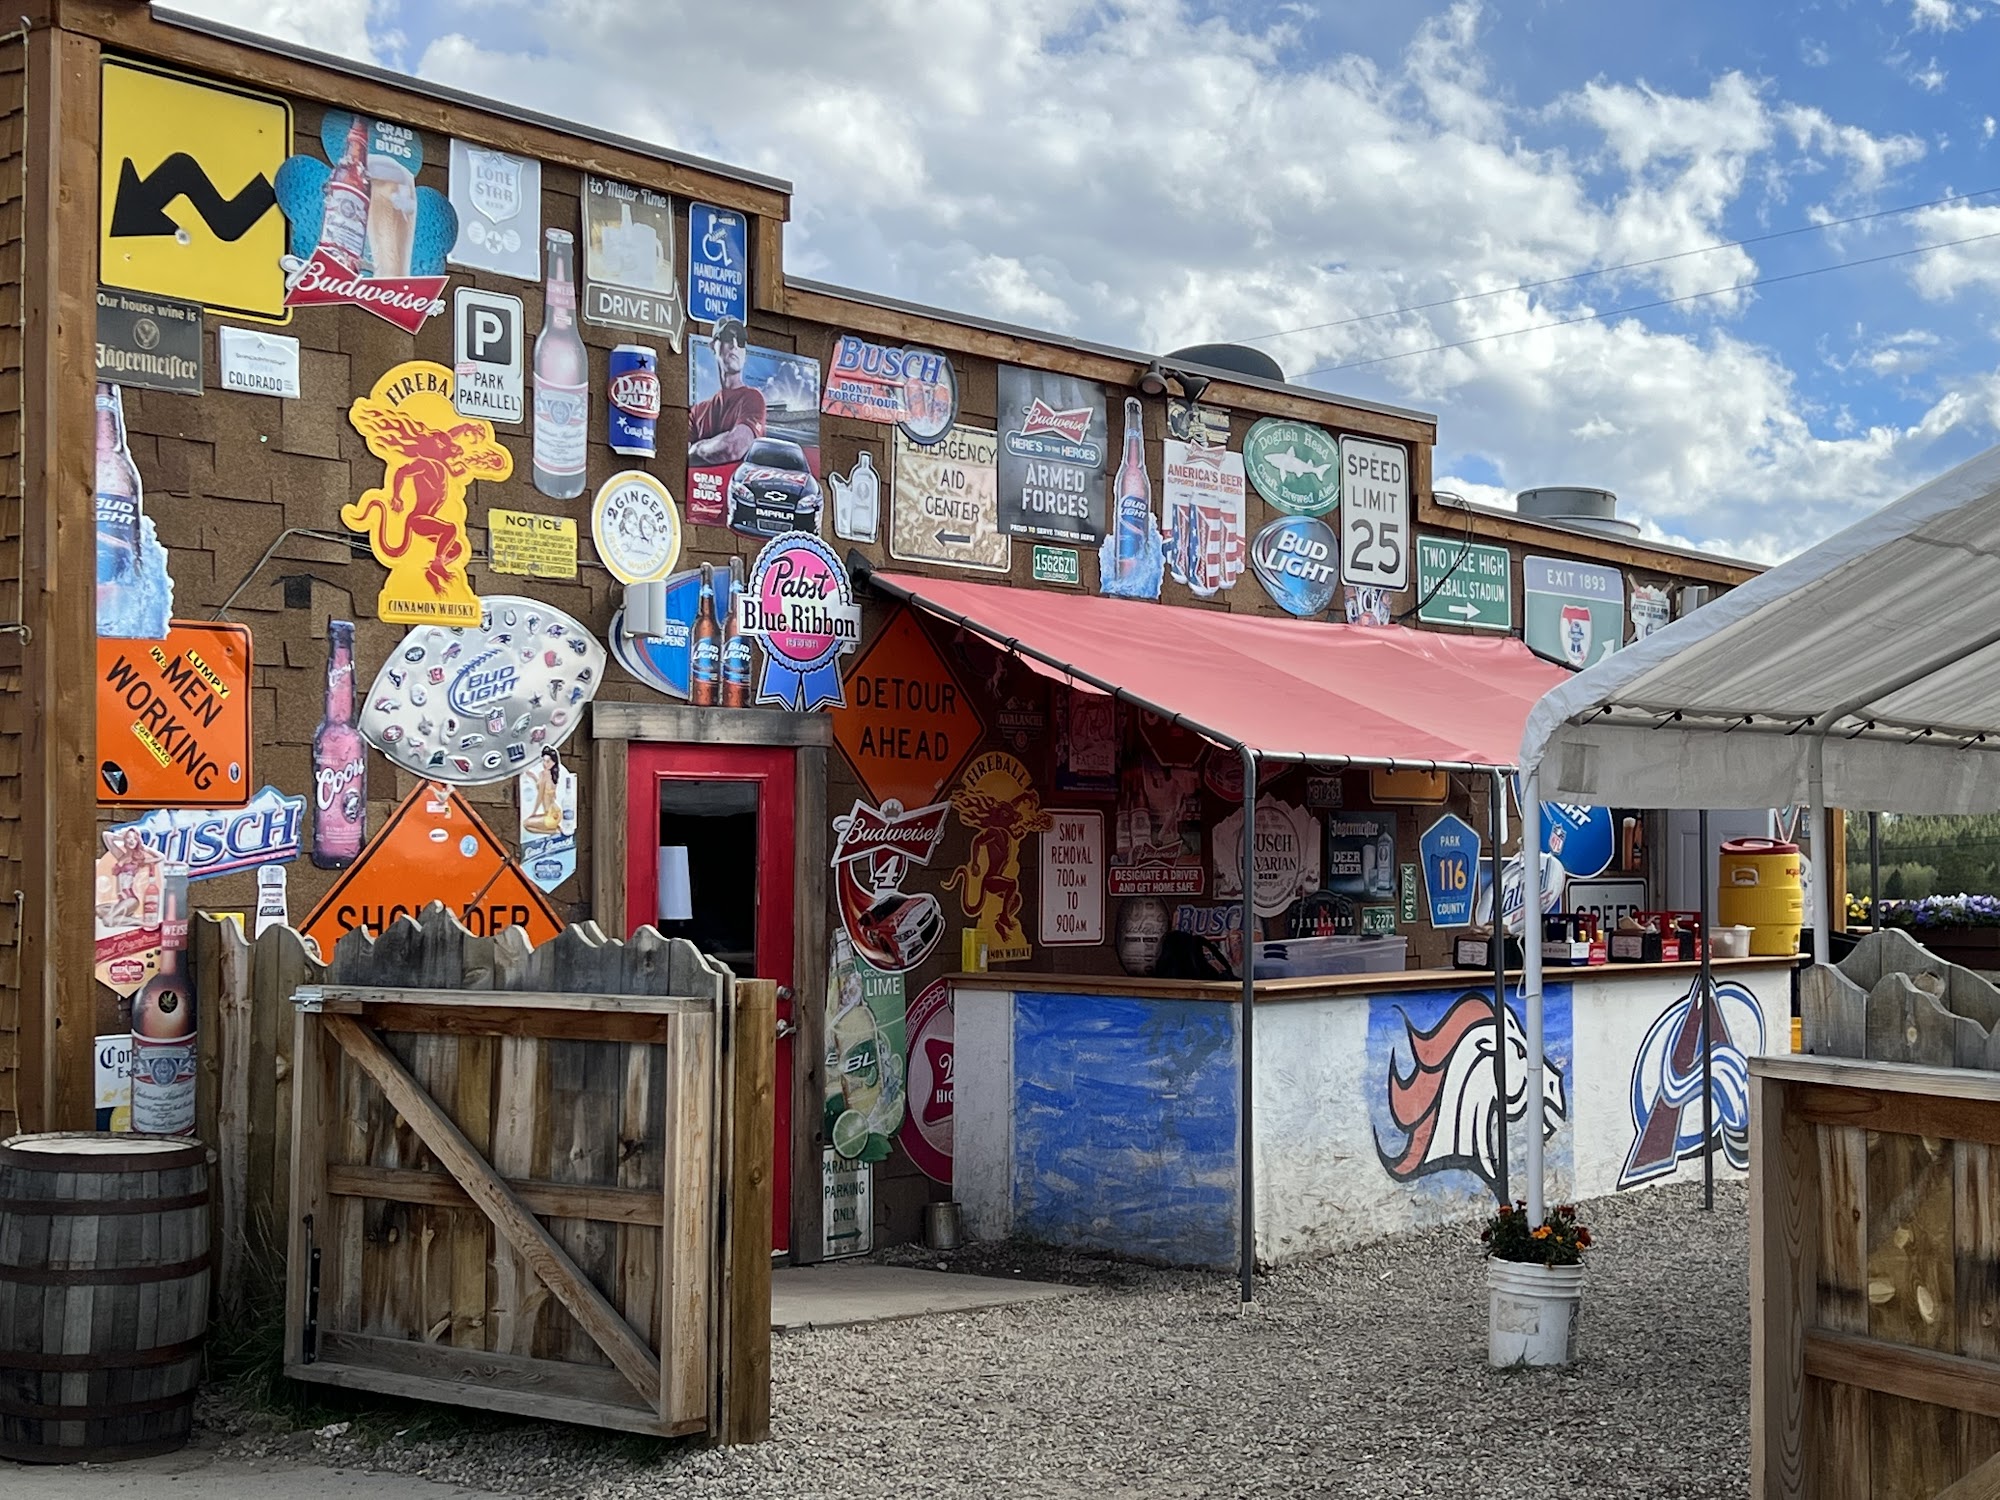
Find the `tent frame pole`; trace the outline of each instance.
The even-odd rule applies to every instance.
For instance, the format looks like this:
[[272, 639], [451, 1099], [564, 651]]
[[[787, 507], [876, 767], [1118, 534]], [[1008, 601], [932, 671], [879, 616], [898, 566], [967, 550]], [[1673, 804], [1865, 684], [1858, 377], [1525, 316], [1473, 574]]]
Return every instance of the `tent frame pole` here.
[[1869, 841], [1870, 896], [1869, 918], [1872, 930], [1880, 930], [1882, 923], [1881, 905], [1880, 834], [1880, 815], [1878, 811], [1870, 811], [1868, 815]]
[[1494, 1068], [1496, 1096], [1500, 1106], [1494, 1112], [1498, 1177], [1495, 1189], [1498, 1202], [1504, 1206], [1512, 1203], [1509, 1184], [1510, 1162], [1506, 1100], [1509, 1096], [1506, 1073], [1506, 957], [1504, 923], [1499, 919], [1503, 879], [1501, 844], [1504, 819], [1505, 777], [1497, 771], [1491, 777], [1489, 799], [1490, 875], [1495, 917], [1495, 927], [1490, 954], [1493, 976], [1493, 1020], [1495, 1028]]
[[[1542, 1126], [1544, 1012], [1543, 1007], [1541, 836], [1539, 765], [1525, 770], [1521, 785], [1522, 862], [1523, 874], [1523, 959], [1526, 1048], [1526, 1199], [1530, 1225], [1539, 1225], [1545, 1221], [1544, 1182], [1544, 1134]], [[1496, 937], [1504, 931], [1501, 895], [1496, 888], [1495, 907]], [[1495, 1043], [1504, 1053], [1506, 1041], [1504, 1028]], [[1507, 1105], [1505, 1093], [1499, 1101], [1499, 1112], [1504, 1113]]]
[[1712, 1211], [1714, 1204], [1714, 1133], [1712, 1059], [1710, 1013], [1712, 990], [1712, 966], [1711, 915], [1713, 908], [1710, 850], [1709, 811], [1703, 808], [1698, 815], [1697, 849], [1700, 937], [1700, 962], [1697, 981], [1699, 991], [1703, 1105], [1703, 1208]]
[[1827, 848], [1824, 772], [1824, 734], [1814, 736], [1809, 745], [1808, 779], [1813, 869], [1812, 892], [1813, 961], [1817, 965], [1830, 965], [1830, 885], [1832, 864]]
[[1255, 825], [1258, 773], [1258, 753], [1247, 745], [1237, 745], [1243, 764], [1243, 806], [1241, 990], [1239, 1036], [1239, 1069], [1240, 1234], [1239, 1259], [1240, 1303], [1247, 1306], [1254, 1298], [1255, 1241], [1255, 1184], [1253, 1136], [1255, 961], [1257, 945], [1254, 888], [1256, 836]]

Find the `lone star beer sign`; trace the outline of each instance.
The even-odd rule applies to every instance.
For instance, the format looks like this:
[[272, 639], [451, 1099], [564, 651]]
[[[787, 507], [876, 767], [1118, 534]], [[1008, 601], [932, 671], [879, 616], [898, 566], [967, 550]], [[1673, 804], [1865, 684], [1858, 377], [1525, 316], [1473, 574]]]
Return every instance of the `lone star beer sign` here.
[[984, 722], [949, 665], [910, 610], [898, 608], [847, 675], [847, 706], [832, 710], [835, 740], [878, 805], [894, 799], [908, 809], [931, 804], [940, 788], [951, 783], [984, 736]]
[[98, 803], [137, 807], [238, 807], [249, 801], [251, 789], [250, 632], [244, 626], [175, 621], [162, 640], [99, 639], [97, 647], [97, 701]]
[[482, 819], [449, 787], [425, 780], [414, 789], [300, 925], [302, 934], [314, 940], [328, 962], [341, 935], [360, 926], [379, 936], [401, 915], [417, 917], [432, 900], [444, 902], [475, 935], [492, 936], [507, 926], [519, 926], [536, 946], [559, 934], [564, 924], [548, 900], [507, 853]]

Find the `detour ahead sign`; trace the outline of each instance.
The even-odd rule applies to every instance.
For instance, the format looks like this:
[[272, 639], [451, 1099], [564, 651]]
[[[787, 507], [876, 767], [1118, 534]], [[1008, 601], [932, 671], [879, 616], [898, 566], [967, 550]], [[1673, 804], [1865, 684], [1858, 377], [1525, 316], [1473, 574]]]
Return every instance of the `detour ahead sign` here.
[[98, 804], [140, 807], [236, 807], [246, 804], [251, 792], [250, 631], [239, 625], [175, 621], [164, 639], [103, 639], [97, 645]]
[[366, 926], [377, 938], [402, 914], [416, 919], [431, 901], [443, 902], [475, 935], [492, 936], [507, 926], [520, 926], [535, 946], [555, 937], [564, 925], [546, 897], [508, 855], [483, 820], [450, 787], [421, 781], [300, 925], [300, 932], [316, 942], [324, 960], [331, 962], [337, 942], [350, 929]]

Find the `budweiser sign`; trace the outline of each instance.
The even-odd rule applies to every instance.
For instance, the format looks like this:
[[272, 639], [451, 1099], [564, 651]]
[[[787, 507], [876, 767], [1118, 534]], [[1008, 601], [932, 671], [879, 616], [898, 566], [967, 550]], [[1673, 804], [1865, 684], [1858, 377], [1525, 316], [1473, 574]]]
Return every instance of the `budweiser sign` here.
[[880, 854], [894, 854], [926, 864], [943, 836], [951, 806], [947, 801], [905, 812], [893, 799], [880, 808], [857, 801], [849, 815], [833, 820], [836, 841], [832, 862], [836, 865]]
[[1054, 434], [1072, 443], [1082, 443], [1085, 439], [1094, 413], [1090, 407], [1058, 411], [1039, 398], [1035, 398], [1028, 408], [1019, 432], [1024, 438], [1042, 434]]
[[360, 275], [320, 247], [298, 273], [285, 294], [286, 307], [352, 304], [365, 308], [404, 331], [416, 333], [430, 315], [444, 311], [441, 295], [449, 278], [444, 275], [376, 279]]

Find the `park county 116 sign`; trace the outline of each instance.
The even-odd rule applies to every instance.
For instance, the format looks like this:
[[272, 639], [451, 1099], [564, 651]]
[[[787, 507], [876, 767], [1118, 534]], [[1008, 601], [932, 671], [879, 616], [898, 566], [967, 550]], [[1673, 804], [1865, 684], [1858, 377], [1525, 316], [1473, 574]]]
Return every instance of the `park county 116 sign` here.
[[834, 738], [877, 804], [894, 799], [908, 809], [930, 804], [940, 788], [952, 782], [984, 736], [984, 722], [949, 665], [911, 611], [899, 607], [847, 673], [847, 706], [832, 709]]

